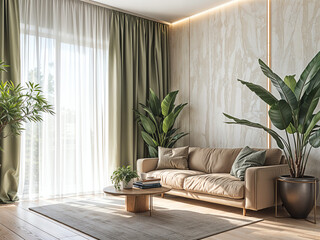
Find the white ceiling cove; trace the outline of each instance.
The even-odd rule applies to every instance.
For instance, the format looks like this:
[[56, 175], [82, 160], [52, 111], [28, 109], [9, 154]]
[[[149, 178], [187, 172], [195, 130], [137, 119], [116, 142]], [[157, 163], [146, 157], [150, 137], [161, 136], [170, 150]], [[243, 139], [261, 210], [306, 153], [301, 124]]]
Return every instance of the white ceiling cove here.
[[209, 9], [231, 1], [232, 0], [94, 0], [94, 1], [122, 10], [157, 20], [164, 21], [171, 23], [193, 15]]

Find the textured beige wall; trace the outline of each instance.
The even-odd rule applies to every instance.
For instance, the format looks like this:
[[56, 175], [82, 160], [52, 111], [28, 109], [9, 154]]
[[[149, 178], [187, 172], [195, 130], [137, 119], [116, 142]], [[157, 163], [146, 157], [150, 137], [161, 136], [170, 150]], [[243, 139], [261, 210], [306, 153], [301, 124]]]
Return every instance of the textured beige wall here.
[[[189, 132], [190, 136], [179, 143], [179, 145], [223, 147], [242, 147], [246, 145], [260, 147], [267, 147], [266, 134], [261, 131], [244, 127], [226, 125], [222, 112], [226, 112], [232, 115], [245, 118], [265, 124], [267, 120], [266, 105], [248, 90], [235, 80], [239, 78], [266, 86], [266, 80], [258, 67], [257, 58], [267, 61], [267, 0], [243, 0], [228, 6], [171, 26], [170, 33], [171, 90], [180, 89], [180, 95], [178, 101], [189, 102], [189, 107], [183, 113], [177, 124], [184, 131]], [[297, 79], [306, 65], [320, 49], [320, 0], [271, 0], [271, 61], [272, 69], [282, 77], [288, 74], [297, 74]], [[314, 149], [311, 153], [310, 162], [306, 173], [320, 177], [320, 149]], [[271, 147], [277, 147], [274, 142]]]
[[228, 6], [174, 25], [170, 29], [171, 90], [180, 89], [179, 101], [189, 102], [189, 108], [184, 111], [177, 125], [183, 130], [190, 133], [189, 137], [180, 142], [179, 145], [223, 147], [240, 147], [245, 144], [257, 147], [266, 147], [266, 135], [261, 131], [239, 126], [228, 125], [224, 123], [225, 119], [223, 112], [240, 117], [247, 118], [257, 122], [266, 123], [266, 105], [258, 99], [247, 89], [237, 82], [237, 78], [258, 83], [266, 86], [266, 79], [259, 70], [257, 58], [267, 59], [266, 42], [266, 0], [245, 0]]
[[[301, 73], [309, 62], [320, 49], [320, 0], [272, 0], [272, 7], [271, 42], [272, 46], [271, 61], [272, 69], [282, 78], [286, 75], [296, 74], [296, 80], [298, 80]], [[307, 174], [319, 177], [320, 179], [320, 149], [313, 149], [310, 155], [309, 162], [307, 166]], [[272, 92], [277, 95], [276, 91], [273, 87]], [[276, 145], [273, 141], [272, 146], [276, 147]], [[318, 204], [320, 204], [320, 197], [318, 200]]]
[[[171, 69], [171, 79], [174, 75], [174, 81], [171, 81], [171, 90], [179, 90], [176, 102], [179, 103], [189, 103], [183, 110], [177, 120], [177, 124], [180, 128], [181, 131], [189, 133], [190, 132], [189, 123], [189, 111], [190, 107], [189, 94], [189, 85], [190, 81], [189, 74], [190, 70], [189, 69], [189, 28], [188, 24], [178, 24], [174, 28], [170, 28], [169, 37], [170, 55]], [[179, 140], [180, 147], [181, 146], [189, 145], [189, 139], [190, 135], [189, 135]]]

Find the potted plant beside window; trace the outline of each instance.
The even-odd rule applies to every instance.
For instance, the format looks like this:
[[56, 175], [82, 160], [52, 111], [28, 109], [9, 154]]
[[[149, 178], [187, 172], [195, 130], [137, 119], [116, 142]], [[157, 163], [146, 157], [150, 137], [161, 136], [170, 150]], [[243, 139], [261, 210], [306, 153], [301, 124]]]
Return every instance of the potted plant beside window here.
[[138, 175], [136, 171], [132, 170], [131, 166], [126, 166], [128, 167], [120, 167], [112, 173], [111, 180], [117, 190], [126, 189], [131, 189], [133, 186], [133, 179], [138, 177]]
[[152, 89], [150, 88], [149, 94], [149, 98], [146, 105], [139, 103], [140, 106], [143, 111], [139, 112], [138, 110], [134, 110], [137, 116], [137, 123], [142, 127], [141, 135], [145, 143], [147, 144], [150, 157], [158, 157], [158, 147], [172, 148], [177, 141], [188, 134], [183, 132], [177, 133], [178, 128], [174, 128], [174, 124], [180, 113], [187, 104], [187, 103], [180, 104], [175, 107], [175, 102], [177, 95], [179, 91], [175, 91], [168, 93], [162, 101], [158, 98]]
[[276, 74], [261, 60], [258, 61], [263, 72], [271, 81], [271, 82], [280, 95], [280, 99], [278, 99], [268, 91], [259, 85], [240, 80], [239, 81], [246, 86], [265, 102], [270, 106], [269, 116], [274, 127], [284, 132], [284, 137], [280, 136], [277, 132], [260, 124], [241, 119], [225, 114], [226, 117], [232, 120], [227, 124], [239, 124], [261, 129], [267, 132], [273, 137], [277, 144], [283, 151], [290, 171], [290, 175], [281, 177], [279, 183], [279, 193], [285, 207], [292, 217], [297, 218], [306, 218], [314, 206], [315, 200], [319, 191], [318, 179], [312, 176], [306, 176], [305, 172], [311, 149], [320, 147], [320, 125], [317, 124], [320, 120], [320, 111], [316, 110], [319, 102], [320, 92], [320, 52], [319, 51], [302, 73], [297, 82], [294, 75], [288, 75], [283, 80]]
[[[16, 85], [10, 81], [0, 81], [0, 138], [5, 138], [9, 136], [13, 136], [20, 135], [23, 130], [23, 122], [42, 122], [42, 113], [54, 114], [53, 106], [49, 104], [43, 95], [42, 90], [39, 84], [35, 84], [31, 82], [26, 83], [26, 87], [22, 87], [20, 84]], [[0, 61], [0, 72], [2, 71], [6, 72], [6, 70], [9, 66], [2, 61]]]

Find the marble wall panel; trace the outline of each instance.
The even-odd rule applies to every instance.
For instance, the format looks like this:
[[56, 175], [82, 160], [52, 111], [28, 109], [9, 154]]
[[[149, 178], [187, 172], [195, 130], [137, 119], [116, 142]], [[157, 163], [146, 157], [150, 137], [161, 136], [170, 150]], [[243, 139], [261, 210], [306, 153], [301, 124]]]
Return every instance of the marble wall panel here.
[[[221, 114], [225, 112], [238, 117], [247, 118], [251, 120], [266, 123], [266, 106], [247, 89], [235, 80], [238, 78], [266, 85], [266, 80], [260, 72], [257, 62], [258, 58], [266, 59], [266, 0], [245, 0], [211, 12], [171, 26], [170, 48], [171, 56], [171, 76], [172, 90], [181, 86], [182, 99], [189, 99], [190, 108], [189, 115], [185, 115], [180, 118], [178, 125], [189, 124], [190, 132], [190, 146], [215, 147], [239, 147], [245, 144], [257, 147], [266, 147], [266, 134], [258, 130], [245, 127], [228, 125], [223, 122], [227, 119]], [[189, 70], [189, 95], [183, 89], [188, 70]], [[186, 63], [189, 59], [188, 69]], [[189, 44], [189, 48], [185, 45]]]
[[210, 135], [210, 108], [212, 105], [208, 98], [211, 94], [209, 74], [210, 70], [209, 48], [209, 19], [208, 15], [203, 15], [190, 20], [190, 146], [208, 146]]
[[[296, 74], [296, 79], [298, 80], [301, 73], [309, 62], [320, 49], [320, 0], [272, 0], [272, 23], [271, 27], [272, 47], [272, 53], [271, 57], [272, 63], [272, 68], [279, 76], [283, 77], [290, 74]], [[320, 149], [312, 149], [307, 169], [308, 174], [316, 176], [320, 179]], [[276, 91], [273, 87], [272, 92], [277, 95]], [[273, 146], [277, 145], [273, 142]], [[320, 205], [320, 198], [318, 201]]]
[[[177, 105], [181, 103], [188, 103], [181, 113], [176, 122], [176, 127], [180, 127], [180, 131], [188, 133], [190, 132], [189, 123], [189, 110], [190, 106], [189, 91], [189, 86], [190, 82], [189, 73], [190, 70], [189, 65], [189, 25], [182, 23], [171, 26], [170, 25], [169, 32], [170, 61], [171, 67], [170, 77], [171, 81], [170, 88], [171, 91], [175, 90], [179, 90], [179, 92], [176, 101]], [[189, 145], [189, 135], [184, 137], [177, 142], [176, 146], [184, 146]]]
[[244, 118], [264, 124], [266, 123], [266, 110], [267, 106], [248, 89], [236, 80], [241, 79], [265, 86], [267, 86], [267, 81], [260, 71], [258, 63], [259, 58], [267, 60], [266, 43], [266, 1], [262, 0], [257, 1], [243, 1], [211, 13], [209, 17], [209, 60], [210, 66], [209, 85], [210, 93], [206, 97], [210, 105], [208, 105], [209, 116], [206, 120], [210, 125], [208, 146], [221, 147], [243, 147], [245, 144], [253, 147], [266, 147], [266, 134], [260, 130], [244, 127], [237, 125], [228, 125], [223, 122], [227, 119], [221, 114], [224, 112], [239, 118]]

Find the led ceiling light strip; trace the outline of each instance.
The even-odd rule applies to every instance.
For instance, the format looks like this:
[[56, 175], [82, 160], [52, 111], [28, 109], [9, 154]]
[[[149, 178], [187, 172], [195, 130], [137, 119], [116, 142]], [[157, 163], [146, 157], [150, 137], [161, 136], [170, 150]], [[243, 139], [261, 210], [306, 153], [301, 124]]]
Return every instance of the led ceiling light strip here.
[[185, 21], [190, 19], [191, 18], [197, 17], [201, 15], [207, 14], [211, 12], [228, 6], [236, 2], [238, 2], [241, 0], [230, 0], [230, 1], [225, 3], [209, 9], [199, 13], [193, 15], [189, 17], [184, 18], [180, 20], [173, 22], [172, 25], [174, 25]]

